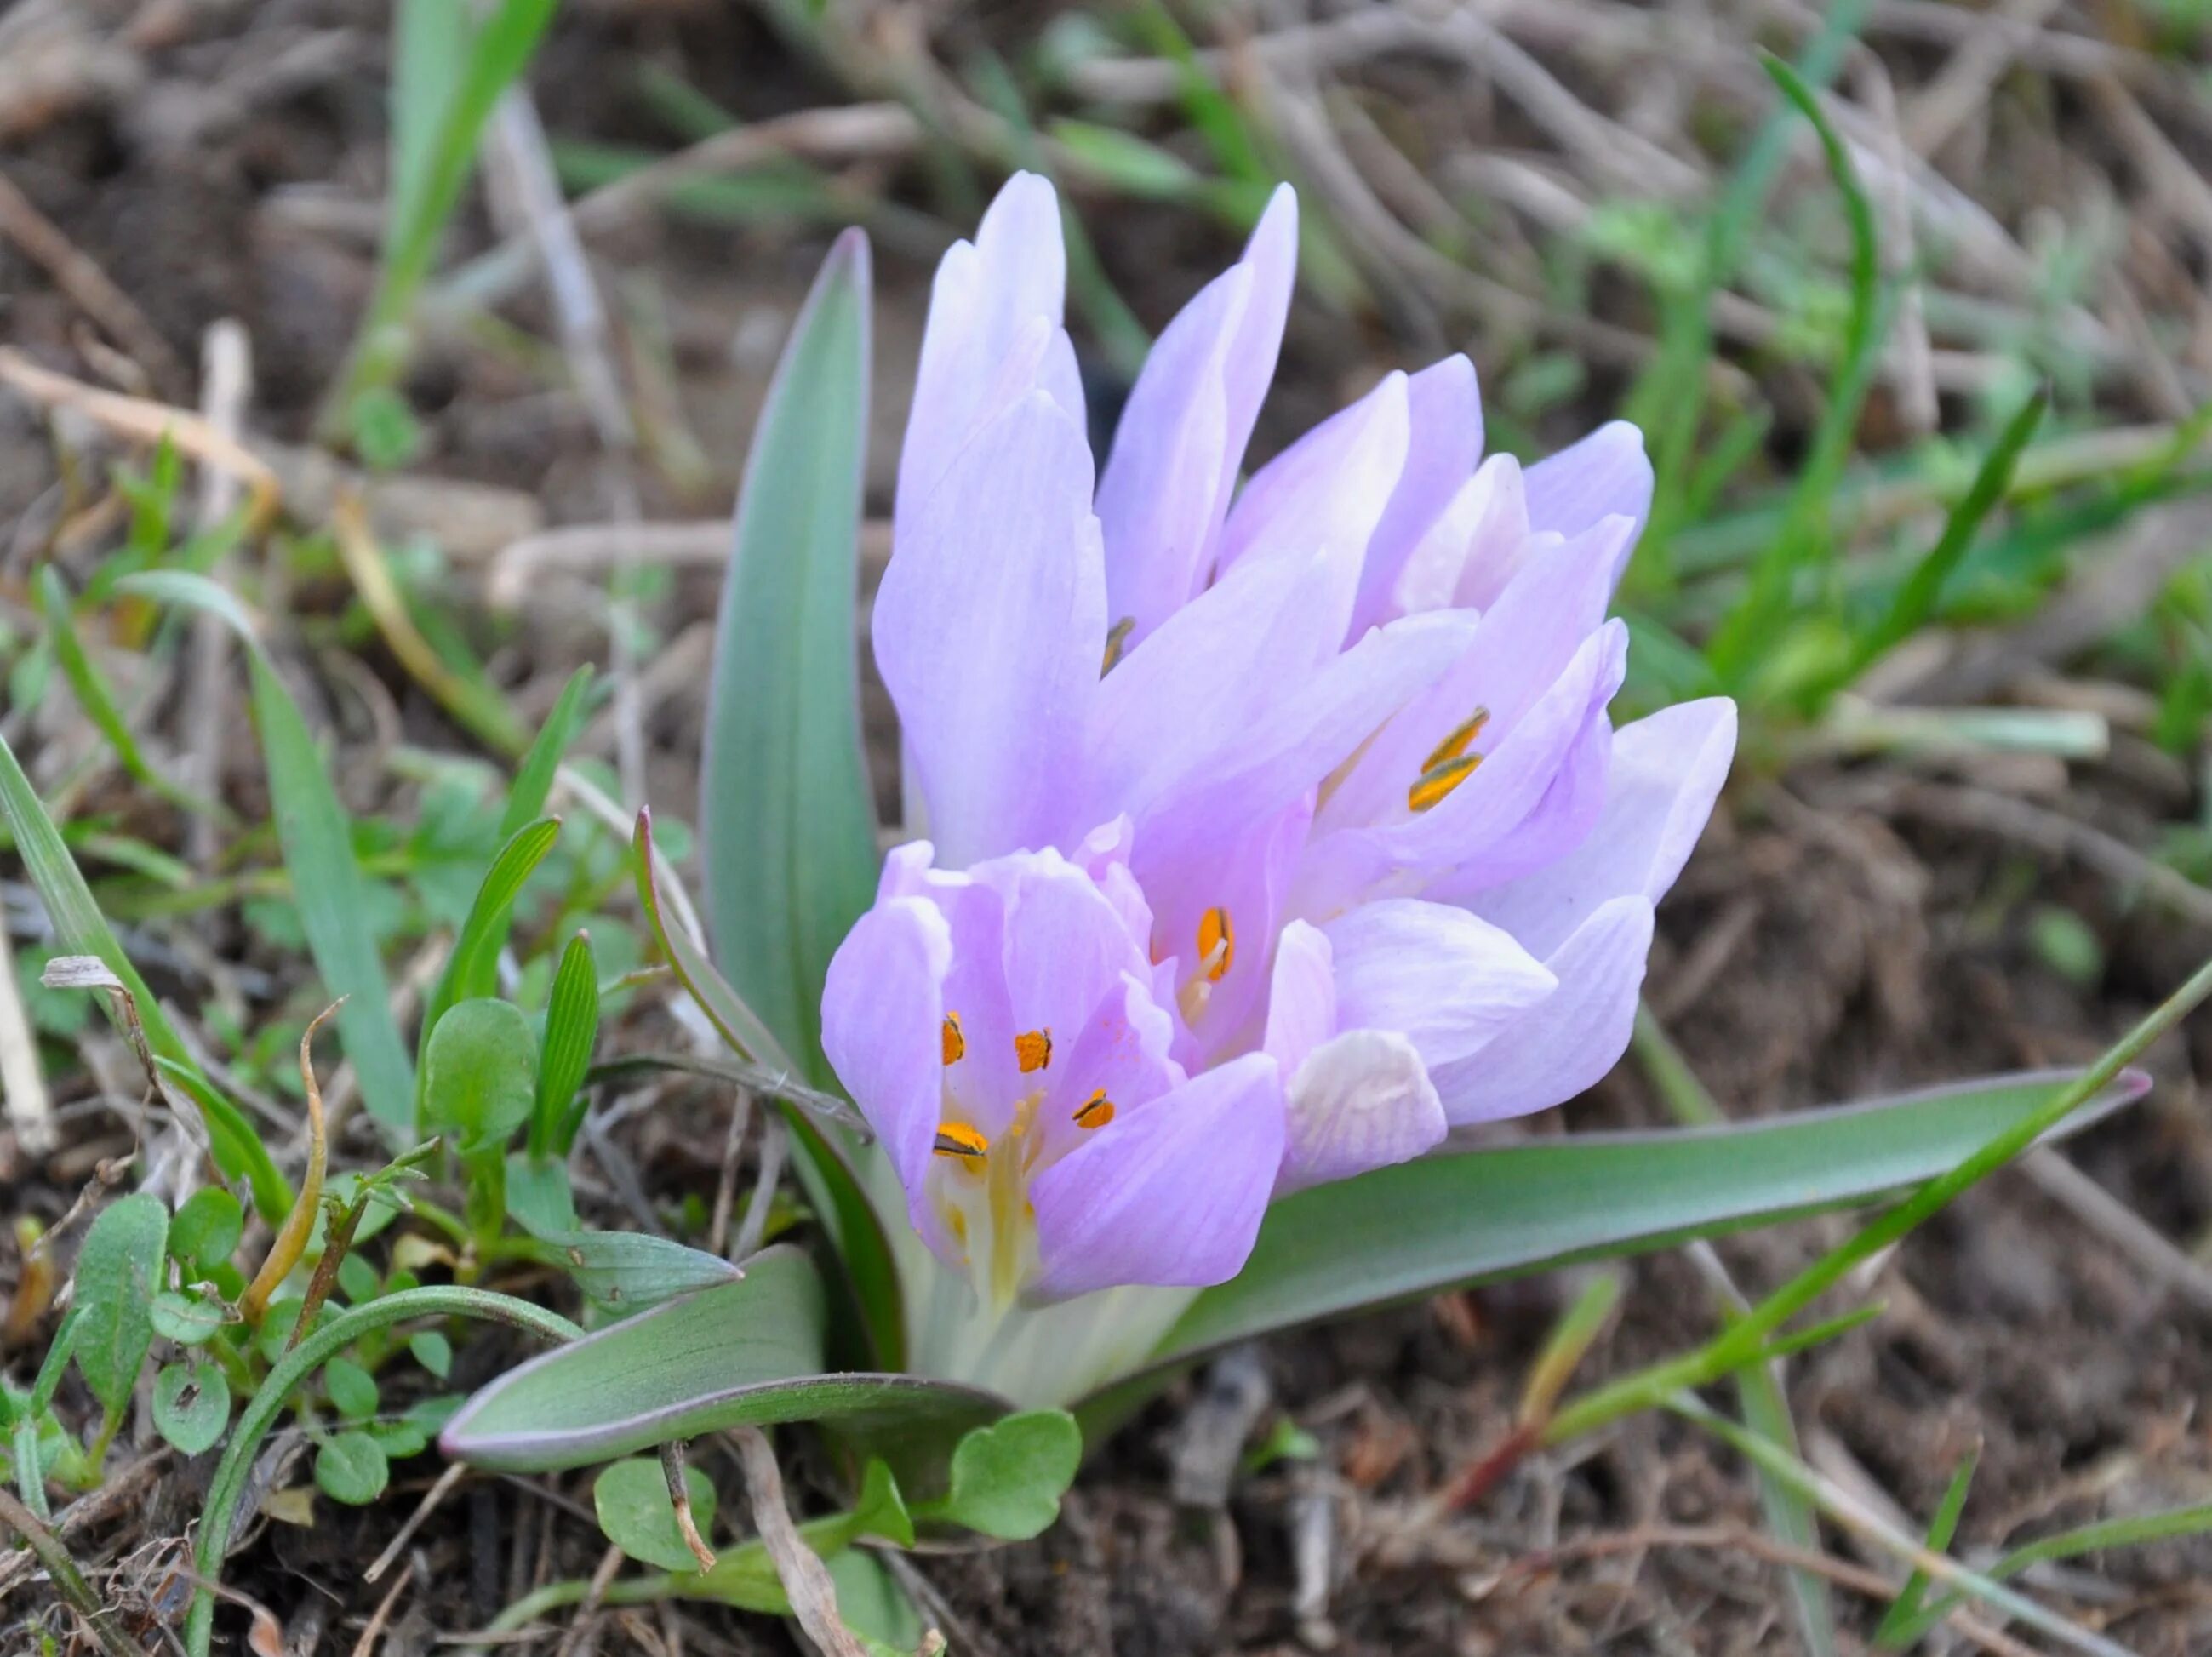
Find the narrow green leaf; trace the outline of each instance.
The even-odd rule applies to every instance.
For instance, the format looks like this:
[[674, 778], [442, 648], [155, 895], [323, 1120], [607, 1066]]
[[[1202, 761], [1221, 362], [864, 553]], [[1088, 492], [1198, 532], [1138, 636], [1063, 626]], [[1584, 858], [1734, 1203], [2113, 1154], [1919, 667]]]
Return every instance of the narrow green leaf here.
[[[258, 1210], [274, 1223], [289, 1210], [292, 1192], [247, 1120], [215, 1094], [110, 929], [64, 842], [7, 743], [0, 737], [0, 808], [29, 881], [41, 899], [63, 953], [97, 956], [131, 994], [149, 1048], [174, 1080], [189, 1077], [195, 1085], [186, 1088], [204, 1115], [214, 1158], [227, 1178], [249, 1178]], [[100, 1003], [119, 1029], [123, 1017], [107, 996]]]
[[[1925, 1572], [1914, 1570], [1873, 1633], [1870, 1643], [1879, 1650], [1904, 1650], [1917, 1637], [1915, 1630], [1930, 1582]], [[1980, 1453], [1978, 1445], [1964, 1455], [1952, 1475], [1929, 1527], [1924, 1545], [1931, 1553], [1946, 1553], [1956, 1532], [1978, 1465]]]
[[830, 955], [872, 899], [877, 865], [873, 810], [862, 752], [856, 659], [857, 549], [868, 408], [870, 264], [866, 237], [853, 230], [836, 243], [795, 325], [758, 419], [738, 500], [732, 555], [721, 602], [708, 706], [699, 813], [709, 936], [738, 992], [815, 1081], [828, 1081], [817, 1031], [821, 990]]
[[592, 1302], [623, 1315], [640, 1312], [696, 1290], [733, 1282], [745, 1274], [722, 1257], [646, 1233], [543, 1229], [519, 1211], [515, 1217], [546, 1248], [545, 1259], [566, 1271]]
[[231, 1395], [222, 1369], [211, 1361], [175, 1362], [164, 1366], [155, 1378], [152, 1403], [153, 1421], [157, 1431], [184, 1456], [197, 1456], [219, 1441], [228, 1423]]
[[[2005, 1130], [2046, 1107], [2068, 1086], [2068, 1073], [2049, 1072], [1971, 1083], [1702, 1130], [1595, 1135], [1431, 1156], [1297, 1193], [1269, 1208], [1253, 1253], [1237, 1278], [1200, 1295], [1155, 1354], [1156, 1364], [1179, 1362], [1223, 1344], [1359, 1308], [1431, 1294], [1449, 1287], [1517, 1276], [1577, 1259], [1647, 1250], [1873, 1199], [1952, 1169]], [[2141, 1095], [2138, 1077], [2106, 1090], [2096, 1104], [2068, 1119], [2069, 1131]]]
[[529, 1143], [533, 1156], [567, 1152], [560, 1136], [572, 1102], [585, 1082], [595, 1045], [599, 1012], [597, 968], [587, 932], [578, 931], [563, 952], [550, 992]]
[[[842, 1148], [850, 1137], [833, 1138], [788, 1104], [782, 1110], [792, 1135], [794, 1173], [830, 1235], [867, 1337], [868, 1360], [890, 1369], [901, 1367], [904, 1350], [903, 1311], [895, 1265], [883, 1223]], [[777, 1041], [669, 912], [677, 887], [653, 843], [649, 811], [641, 811], [634, 841], [639, 893], [647, 921], [678, 979], [732, 1050], [781, 1076], [793, 1075], [793, 1066]]]
[[594, 670], [588, 665], [579, 667], [570, 677], [517, 768], [502, 814], [498, 836], [504, 844], [543, 814], [559, 768], [588, 712]]
[[169, 1216], [160, 1199], [141, 1192], [124, 1198], [102, 1211], [88, 1231], [75, 1268], [75, 1302], [78, 1318], [73, 1357], [88, 1387], [112, 1421], [121, 1419], [153, 1339], [152, 1303], [160, 1286]]
[[[514, 906], [526, 882], [557, 841], [561, 820], [548, 816], [529, 823], [507, 838], [481, 883], [439, 981], [425, 1003], [418, 1064], [427, 1065], [430, 1035], [448, 1010], [459, 1001], [495, 996], [498, 990], [497, 960], [508, 936]], [[416, 1117], [422, 1114], [422, 1101], [417, 1097]]]
[[472, 1156], [503, 1144], [529, 1117], [534, 1096], [538, 1047], [526, 1016], [510, 1002], [483, 997], [459, 1002], [442, 1016], [427, 1043], [423, 1122], [426, 1132], [449, 1136], [463, 1156]]
[[[673, 1573], [696, 1575], [701, 1567], [684, 1539], [662, 1465], [657, 1458], [619, 1460], [607, 1466], [593, 1483], [592, 1501], [599, 1524], [606, 1539], [634, 1560]], [[714, 1484], [698, 1467], [685, 1466], [684, 1479], [696, 1527], [702, 1538], [709, 1534], [717, 1504]]]
[[811, 1260], [797, 1249], [775, 1247], [747, 1260], [743, 1279], [664, 1304], [520, 1366], [476, 1394], [447, 1426], [441, 1440], [447, 1454], [476, 1465], [508, 1471], [546, 1471], [584, 1465], [733, 1426], [799, 1420], [834, 1421], [848, 1437], [894, 1429], [908, 1442], [971, 1426], [1006, 1412], [1004, 1402], [980, 1391], [901, 1374], [822, 1373], [826, 1311], [822, 1285]]
[[[1762, 1358], [1737, 1370], [1735, 1380], [1745, 1427], [1793, 1457], [1802, 1455], [1798, 1435], [1781, 1385], [1771, 1361]], [[1801, 1630], [1810, 1657], [1833, 1657], [1838, 1643], [1833, 1606], [1826, 1580], [1812, 1571], [1796, 1568], [1787, 1573]], [[1805, 1550], [1818, 1550], [1820, 1539], [1813, 1506], [1790, 1488], [1760, 1470], [1760, 1500], [1769, 1529], [1781, 1543]]]
[[1073, 1482], [1081, 1460], [1082, 1434], [1073, 1417], [1060, 1410], [1021, 1412], [969, 1432], [960, 1442], [952, 1456], [950, 1495], [925, 1511], [924, 1517], [947, 1520], [981, 1533], [1007, 1540], [1025, 1540], [1042, 1533], [1057, 1519], [1061, 1499]]
[[331, 995], [345, 998], [336, 1019], [347, 1057], [352, 1061], [365, 1102], [396, 1142], [412, 1129], [415, 1091], [413, 1068], [390, 1011], [388, 982], [367, 920], [368, 908], [347, 816], [313, 736], [241, 608], [224, 588], [205, 578], [179, 570], [155, 570], [135, 575], [118, 584], [119, 589], [166, 602], [182, 603], [225, 619], [247, 646], [253, 715], [264, 752], [276, 828], [310, 953]]
[[2009, 489], [2021, 455], [2033, 437], [2049, 406], [2049, 393], [2039, 388], [2015, 411], [1982, 462], [1967, 491], [1952, 506], [1937, 543], [1910, 574], [1880, 622], [1858, 640], [1851, 677], [1905, 640], [1934, 616], [1944, 585], [1966, 555], [1981, 524]]

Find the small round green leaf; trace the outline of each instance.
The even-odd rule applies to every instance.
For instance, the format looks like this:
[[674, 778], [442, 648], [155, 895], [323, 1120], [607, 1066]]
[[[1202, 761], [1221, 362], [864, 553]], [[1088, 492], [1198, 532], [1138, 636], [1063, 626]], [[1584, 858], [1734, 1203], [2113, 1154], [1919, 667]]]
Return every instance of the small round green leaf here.
[[208, 1274], [229, 1259], [243, 1235], [243, 1211], [238, 1200], [221, 1187], [205, 1187], [195, 1193], [178, 1211], [170, 1225], [168, 1245], [172, 1256], [200, 1274]]
[[[635, 1458], [614, 1463], [603, 1471], [594, 1485], [593, 1500], [600, 1527], [608, 1539], [633, 1558], [673, 1573], [697, 1573], [700, 1565], [682, 1537], [661, 1464], [656, 1460]], [[715, 1509], [715, 1492], [710, 1481], [698, 1469], [687, 1466], [684, 1472], [695, 1523], [702, 1537], [709, 1533]]]
[[344, 1357], [334, 1357], [324, 1367], [325, 1390], [334, 1408], [349, 1421], [363, 1422], [375, 1414], [379, 1405], [379, 1388], [373, 1376], [360, 1365]]
[[156, 1430], [183, 1455], [194, 1456], [212, 1447], [222, 1436], [228, 1422], [230, 1392], [222, 1370], [210, 1361], [171, 1363], [158, 1371], [153, 1389], [152, 1412]]
[[219, 1303], [180, 1291], [164, 1290], [155, 1296], [149, 1313], [155, 1334], [185, 1345], [197, 1345], [211, 1338], [222, 1326], [227, 1314]]
[[458, 1002], [439, 1021], [428, 1042], [423, 1120], [427, 1130], [447, 1135], [464, 1155], [501, 1144], [528, 1120], [535, 1100], [538, 1046], [528, 1019], [518, 1007], [496, 998], [481, 998]]
[[1060, 1499], [1073, 1480], [1081, 1458], [1081, 1432], [1072, 1416], [1060, 1410], [1022, 1412], [966, 1434], [955, 1450], [951, 1464], [951, 1489], [937, 1514], [978, 1533], [1009, 1540], [1025, 1540], [1042, 1533], [1058, 1516]]
[[316, 1484], [334, 1500], [349, 1505], [365, 1505], [378, 1499], [388, 1484], [389, 1467], [386, 1454], [376, 1439], [362, 1430], [343, 1431], [326, 1441], [319, 1450], [313, 1465]]
[[428, 1446], [428, 1435], [418, 1426], [403, 1418], [395, 1422], [373, 1422], [365, 1424], [363, 1429], [377, 1443], [390, 1460], [404, 1460], [422, 1453]]
[[420, 1365], [437, 1379], [446, 1379], [450, 1370], [453, 1357], [451, 1344], [445, 1335], [434, 1330], [427, 1330], [416, 1333], [410, 1338], [409, 1350]]

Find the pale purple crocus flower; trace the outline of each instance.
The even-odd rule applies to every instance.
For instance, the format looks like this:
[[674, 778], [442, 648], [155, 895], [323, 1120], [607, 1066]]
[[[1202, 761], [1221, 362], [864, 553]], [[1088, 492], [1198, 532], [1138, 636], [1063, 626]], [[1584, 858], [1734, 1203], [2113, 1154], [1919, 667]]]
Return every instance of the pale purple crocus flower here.
[[1596, 1082], [1626, 1048], [1652, 933], [1652, 913], [1704, 826], [1734, 751], [1735, 708], [1725, 699], [1686, 704], [1615, 731], [1606, 713], [1625, 671], [1626, 629], [1604, 614], [1648, 510], [1652, 480], [1638, 432], [1617, 422], [1537, 465], [1484, 456], [1475, 373], [1463, 357], [1384, 380], [1237, 486], [1245, 449], [1277, 357], [1296, 261], [1296, 200], [1279, 191], [1237, 264], [1197, 294], [1162, 335], [1132, 392], [1104, 472], [1096, 477], [1062, 307], [1065, 272], [1058, 204], [1047, 182], [1018, 175], [939, 270], [897, 484], [893, 554], [872, 613], [876, 658], [902, 721], [911, 793], [926, 835], [890, 854], [878, 898], [833, 961], [823, 1008], [826, 1052], [882, 1140], [916, 1235], [990, 1318], [1122, 1284], [1206, 1286], [1237, 1272], [1273, 1197], [1423, 1154], [1452, 1128], [1544, 1109]]

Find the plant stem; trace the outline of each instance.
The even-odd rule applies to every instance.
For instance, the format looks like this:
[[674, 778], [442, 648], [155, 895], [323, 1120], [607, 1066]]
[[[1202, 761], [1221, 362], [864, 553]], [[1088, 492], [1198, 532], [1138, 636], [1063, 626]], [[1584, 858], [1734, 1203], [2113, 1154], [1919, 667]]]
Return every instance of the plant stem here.
[[185, 1647], [190, 1657], [209, 1657], [215, 1599], [214, 1584], [219, 1580], [235, 1515], [254, 1457], [294, 1391], [325, 1362], [362, 1336], [414, 1318], [464, 1316], [509, 1324], [562, 1342], [580, 1338], [582, 1329], [565, 1318], [518, 1298], [487, 1291], [452, 1286], [428, 1286], [393, 1294], [339, 1314], [289, 1350], [274, 1368], [244, 1410], [215, 1473], [208, 1495], [195, 1557], [199, 1579], [185, 1624]]
[[49, 1574], [58, 1591], [85, 1622], [110, 1657], [146, 1657], [142, 1648], [113, 1624], [64, 1544], [40, 1518], [0, 1487], [0, 1521], [18, 1533]]

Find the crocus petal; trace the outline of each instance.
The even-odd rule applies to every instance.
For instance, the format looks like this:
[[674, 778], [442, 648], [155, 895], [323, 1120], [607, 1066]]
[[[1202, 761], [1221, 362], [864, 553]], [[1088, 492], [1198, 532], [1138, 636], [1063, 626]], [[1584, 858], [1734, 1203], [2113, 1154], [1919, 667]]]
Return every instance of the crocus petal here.
[[1079, 1119], [1098, 1095], [1104, 1096], [1109, 1119], [1160, 1097], [1184, 1082], [1184, 1071], [1169, 1057], [1175, 1030], [1172, 1017], [1153, 999], [1147, 985], [1132, 974], [1108, 991], [1079, 1030], [1063, 1033], [1064, 1052], [1056, 1051], [1050, 1070], [1052, 1079], [1041, 1114], [1041, 1157], [1049, 1162], [1079, 1146], [1103, 1127], [1085, 1126]]
[[1414, 1045], [1404, 1035], [1376, 1029], [1350, 1030], [1316, 1048], [1296, 1072], [1287, 1088], [1285, 1153], [1276, 1186], [1277, 1195], [1412, 1159], [1434, 1147], [1449, 1131], [1444, 1110]]
[[1339, 1026], [1389, 1030], [1404, 1035], [1431, 1067], [1448, 1065], [1479, 1050], [1501, 1030], [1555, 992], [1557, 980], [1508, 932], [1456, 907], [1423, 901], [1393, 899], [1364, 904], [1324, 926], [1333, 952]]
[[1337, 618], [1340, 638], [1349, 622], [1358, 568], [1405, 464], [1410, 434], [1407, 379], [1401, 372], [1386, 376], [1366, 397], [1315, 427], [1255, 475], [1238, 495], [1223, 530], [1218, 566], [1225, 572], [1247, 556], [1327, 547], [1350, 556], [1355, 579]]
[[1616, 553], [1611, 575], [1617, 585], [1649, 513], [1654, 488], [1653, 472], [1638, 427], [1618, 420], [1598, 428], [1578, 442], [1528, 468], [1525, 479], [1529, 523], [1535, 531], [1557, 532], [1571, 539], [1610, 515], [1627, 516], [1634, 525]]
[[1239, 263], [1252, 274], [1250, 291], [1223, 366], [1227, 440], [1224, 447], [1220, 499], [1226, 502], [1276, 367], [1297, 270], [1298, 243], [1296, 191], [1286, 184], [1278, 185], [1249, 239]]
[[1325, 932], [1307, 922], [1294, 920], [1284, 928], [1278, 942], [1261, 1049], [1275, 1059], [1285, 1077], [1294, 1076], [1307, 1057], [1339, 1031], [1333, 952]]
[[940, 1118], [942, 990], [952, 956], [952, 934], [945, 918], [927, 900], [908, 896], [878, 905], [862, 916], [838, 949], [828, 969], [823, 1010], [823, 1048], [842, 1082], [882, 1142], [907, 1193], [915, 1227], [942, 1253], [940, 1230], [922, 1195], [933, 1144]]
[[991, 880], [1004, 895], [1003, 968], [1016, 1031], [1057, 1032], [1059, 1041], [1071, 1041], [1102, 999], [1125, 977], [1144, 978], [1149, 971], [1145, 932], [1131, 933], [1124, 916], [1084, 871], [1050, 850], [991, 865]]
[[1199, 1076], [1143, 1106], [1127, 1111], [1032, 1181], [1029, 1191], [1036, 1210], [1038, 1268], [1025, 1297], [1034, 1302], [1055, 1300], [1116, 1284], [1206, 1287], [1232, 1278], [1249, 1254], [1282, 1156], [1285, 1132], [1280, 1080], [1274, 1062], [1262, 1054], [1249, 1054]]
[[1431, 898], [1458, 903], [1547, 867], [1580, 846], [1593, 831], [1605, 805], [1613, 739], [1606, 707], [1620, 682], [1609, 670], [1595, 684], [1585, 707], [1583, 725], [1570, 744], [1538, 803], [1515, 826], [1490, 841], [1457, 868], [1431, 876], [1421, 889]]
[[897, 479], [895, 519], [904, 520], [942, 477], [952, 457], [994, 413], [993, 392], [1006, 395], [1001, 376], [1009, 355], [1025, 336], [1037, 343], [1031, 379], [1044, 387], [1080, 427], [1084, 410], [1073, 355], [1062, 344], [1043, 345], [1062, 320], [1066, 256], [1056, 197], [1049, 182], [1032, 173], [1018, 173], [1005, 185], [985, 215], [974, 243], [958, 242], [944, 256], [936, 276]]
[[1483, 419], [1475, 370], [1466, 356], [1455, 355], [1413, 376], [1407, 384], [1409, 441], [1406, 464], [1370, 540], [1350, 631], [1352, 637], [1401, 612], [1390, 603], [1406, 563], [1475, 473], [1483, 440]]
[[1558, 979], [1559, 988], [1469, 1058], [1431, 1071], [1446, 1114], [1455, 1126], [1520, 1116], [1560, 1103], [1594, 1085], [1614, 1065], [1628, 1045], [1652, 936], [1652, 905], [1640, 895], [1617, 898], [1597, 907], [1544, 964]]
[[1016, 848], [1044, 847], [1059, 840], [1097, 685], [1105, 629], [1103, 563], [1097, 523], [1089, 508], [1092, 472], [1084, 434], [1047, 395], [1031, 392], [984, 430], [960, 454], [902, 533], [878, 595], [872, 622], [877, 660], [901, 718], [941, 859], [957, 866]]
[[1677, 705], [1613, 732], [1606, 803], [1594, 828], [1576, 849], [1540, 871], [1480, 895], [1473, 904], [1478, 913], [1510, 930], [1540, 956], [1555, 949], [1602, 903], [1618, 895], [1632, 895], [1655, 902], [1672, 883], [1703, 830], [1733, 756], [1736, 731], [1736, 708], [1727, 698], [1715, 698]]

